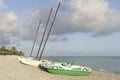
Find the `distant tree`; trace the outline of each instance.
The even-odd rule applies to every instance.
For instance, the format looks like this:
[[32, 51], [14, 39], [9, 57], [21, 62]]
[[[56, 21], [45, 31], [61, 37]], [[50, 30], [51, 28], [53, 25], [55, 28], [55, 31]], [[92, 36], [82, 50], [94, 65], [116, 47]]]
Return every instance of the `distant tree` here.
[[4, 46], [3, 45], [0, 49], [1, 50], [6, 50], [6, 47]]
[[13, 46], [12, 49], [12, 51], [17, 51], [16, 47]]
[[19, 53], [20, 56], [23, 56], [24, 54], [21, 50]]
[[17, 47], [12, 47], [11, 50], [5, 48], [7, 47], [3, 46], [0, 48], [0, 55], [16, 55], [23, 56], [24, 54], [22, 51], [18, 52], [16, 48]]
[[11, 51], [13, 51], [11, 52], [15, 55], [17, 55], [18, 51], [17, 51], [16, 47], [13, 46]]

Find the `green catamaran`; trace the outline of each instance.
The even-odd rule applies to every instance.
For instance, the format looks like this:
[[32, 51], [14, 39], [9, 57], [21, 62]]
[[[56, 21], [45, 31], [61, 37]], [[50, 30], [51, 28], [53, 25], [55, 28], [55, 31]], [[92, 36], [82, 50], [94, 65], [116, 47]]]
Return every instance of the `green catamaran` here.
[[[52, 64], [46, 67], [46, 68], [49, 73], [63, 75], [76, 76], [89, 76], [91, 73], [91, 68], [81, 66], [69, 64], [67, 63], [59, 63], [57, 62], [56, 64], [56, 62]], [[45, 66], [44, 65], [44, 67], [45, 67]]]

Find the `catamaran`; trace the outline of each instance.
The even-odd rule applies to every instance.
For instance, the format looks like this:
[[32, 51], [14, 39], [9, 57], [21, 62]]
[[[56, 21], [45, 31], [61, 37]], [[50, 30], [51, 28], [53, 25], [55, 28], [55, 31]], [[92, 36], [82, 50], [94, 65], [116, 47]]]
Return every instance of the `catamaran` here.
[[31, 57], [18, 57], [18, 59], [21, 63], [32, 66], [39, 67], [39, 66], [44, 64], [48, 65], [52, 63], [52, 60], [48, 60], [44, 59], [39, 61]]
[[91, 68], [87, 67], [86, 67], [75, 65], [68, 63], [62, 63], [56, 62], [54, 63], [53, 63], [50, 65], [46, 67], [46, 68], [49, 73], [63, 75], [76, 76], [89, 76], [91, 72]]
[[38, 58], [38, 57], [41, 47], [42, 44], [46, 33], [47, 32], [47, 28], [51, 15], [53, 8], [51, 8], [48, 18], [44, 31], [40, 45], [38, 50], [36, 58], [33, 58], [31, 57], [32, 55], [35, 44], [38, 33], [41, 21], [40, 19], [38, 26], [35, 37], [33, 45], [31, 50], [30, 57], [18, 57], [18, 59], [21, 63], [34, 66], [38, 67], [43, 64], [47, 64], [47, 65], [52, 63], [52, 61], [50, 60], [41, 60], [42, 55], [47, 41], [52, 28], [56, 15], [58, 11], [58, 9], [60, 5], [60, 2], [59, 4], [54, 17], [48, 32], [47, 36], [45, 40], [45, 42], [42, 49], [39, 59]]

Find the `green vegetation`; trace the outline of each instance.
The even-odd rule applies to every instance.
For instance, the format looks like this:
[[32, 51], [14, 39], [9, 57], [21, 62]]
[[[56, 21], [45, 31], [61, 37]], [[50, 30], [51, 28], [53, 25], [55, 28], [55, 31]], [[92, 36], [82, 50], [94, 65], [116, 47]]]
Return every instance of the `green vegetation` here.
[[16, 55], [23, 56], [25, 54], [21, 51], [17, 51], [16, 47], [12, 47], [11, 50], [5, 48], [7, 47], [3, 46], [0, 48], [0, 55]]

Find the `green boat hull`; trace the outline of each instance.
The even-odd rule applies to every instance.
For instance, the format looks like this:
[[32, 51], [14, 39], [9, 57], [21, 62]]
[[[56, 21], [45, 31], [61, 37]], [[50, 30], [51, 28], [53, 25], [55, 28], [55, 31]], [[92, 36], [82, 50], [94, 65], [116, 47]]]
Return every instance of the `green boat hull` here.
[[91, 72], [78, 71], [68, 70], [55, 69], [48, 69], [50, 68], [47, 69], [49, 73], [61, 75], [65, 75], [74, 76], [89, 76]]

